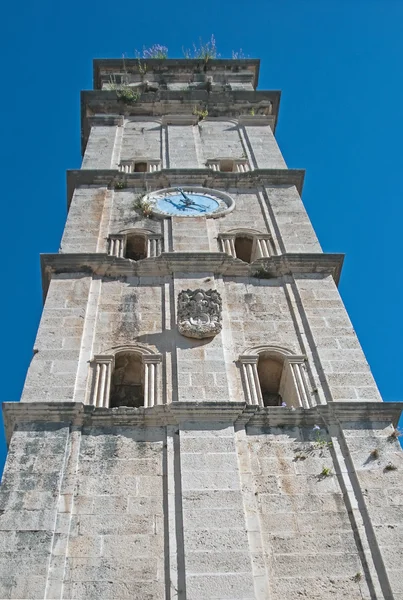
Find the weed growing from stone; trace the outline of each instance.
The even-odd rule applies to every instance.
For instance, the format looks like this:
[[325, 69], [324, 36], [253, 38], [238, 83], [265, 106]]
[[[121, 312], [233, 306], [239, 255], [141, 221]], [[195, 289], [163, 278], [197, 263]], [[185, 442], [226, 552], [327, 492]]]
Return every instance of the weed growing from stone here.
[[208, 115], [208, 110], [206, 109], [199, 109], [195, 106], [194, 108], [193, 106], [192, 114], [196, 116], [198, 116], [199, 122], [206, 118]]
[[235, 60], [241, 60], [247, 58], [244, 53], [242, 49], [241, 47], [239, 51], [232, 51], [232, 59]]
[[142, 216], [148, 218], [152, 218], [153, 214], [152, 209], [152, 203], [151, 203], [144, 199], [145, 198], [145, 194], [140, 194], [135, 200], [133, 204], [133, 209], [141, 213]]
[[392, 463], [388, 463], [385, 467], [384, 471], [392, 471], [397, 470], [397, 466]]
[[123, 189], [127, 188], [127, 186], [126, 182], [122, 181], [116, 181], [114, 184], [114, 189], [117, 190], [123, 190]]
[[182, 48], [183, 53], [185, 58], [190, 59], [199, 59], [203, 60], [206, 65], [209, 60], [215, 59], [220, 57], [220, 54], [217, 53], [217, 49], [216, 42], [214, 35], [212, 33], [210, 40], [204, 44], [201, 38], [199, 38], [199, 45], [193, 44], [193, 50], [190, 50]]
[[143, 58], [146, 59], [166, 59], [168, 56], [168, 47], [166, 47], [160, 44], [155, 44], [148, 48], [147, 48], [143, 46]]
[[392, 441], [398, 439], [403, 435], [403, 432], [396, 428], [394, 428], [393, 432], [390, 434], [389, 439]]
[[357, 583], [361, 581], [362, 579], [362, 574], [359, 572], [357, 572], [353, 577], [353, 581]]
[[127, 104], [133, 104], [137, 102], [140, 97], [140, 94], [131, 88], [127, 86], [121, 86], [120, 89], [116, 89], [116, 93], [118, 100], [123, 102]]
[[322, 470], [320, 474], [321, 477], [328, 477], [332, 475], [332, 471], [330, 467], [323, 466]]
[[330, 447], [332, 446], [332, 442], [327, 440], [322, 432], [320, 427], [319, 426], [315, 424], [312, 430], [313, 430], [314, 434], [314, 439], [315, 447], [323, 449], [324, 448]]
[[252, 275], [252, 277], [259, 279], [269, 279], [273, 278], [273, 275], [268, 272], [264, 267], [259, 267]]

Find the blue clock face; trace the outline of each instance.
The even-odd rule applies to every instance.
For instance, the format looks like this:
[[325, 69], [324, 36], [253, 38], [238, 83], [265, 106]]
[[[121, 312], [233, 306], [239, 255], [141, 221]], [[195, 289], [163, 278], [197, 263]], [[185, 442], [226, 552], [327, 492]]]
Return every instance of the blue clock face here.
[[155, 208], [159, 213], [178, 216], [199, 216], [213, 213], [220, 208], [220, 202], [207, 194], [183, 190], [182, 188], [177, 188], [165, 193], [160, 196], [155, 198]]

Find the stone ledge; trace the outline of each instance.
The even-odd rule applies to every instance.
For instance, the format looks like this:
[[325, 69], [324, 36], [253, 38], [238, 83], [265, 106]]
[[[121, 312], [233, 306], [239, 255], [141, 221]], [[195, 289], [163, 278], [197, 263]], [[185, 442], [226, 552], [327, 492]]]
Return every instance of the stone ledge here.
[[[85, 253], [71, 253], [41, 254], [41, 263], [43, 295], [45, 299], [52, 274], [73, 273], [112, 277], [130, 276], [153, 277], [161, 277], [171, 275], [178, 272], [191, 273], [215, 273], [229, 277], [249, 277], [256, 283], [264, 279], [270, 279], [295, 274], [331, 274], [337, 284], [339, 280], [344, 257], [342, 254], [287, 254], [261, 259], [249, 264], [222, 252], [189, 253], [183, 252], [163, 252], [160, 256], [137, 261], [98, 253], [89, 254]], [[259, 273], [261, 268], [265, 275], [261, 278], [253, 273]]]
[[[140, 63], [146, 67], [146, 73], [162, 73], [184, 71], [189, 73], [193, 72], [197, 68], [204, 65], [203, 59], [180, 58], [148, 59], [141, 59]], [[140, 72], [139, 61], [137, 58], [111, 58], [107, 59], [93, 59], [93, 83], [94, 89], [101, 89], [101, 72], [123, 72], [126, 70]], [[253, 85], [257, 88], [260, 65], [260, 59], [254, 58], [242, 58], [238, 59], [228, 58], [217, 58], [208, 60], [207, 71], [224, 71], [229, 69], [235, 73], [242, 69], [253, 73]]]
[[347, 422], [391, 422], [396, 427], [403, 408], [403, 402], [336, 402], [307, 409], [300, 408], [295, 410], [279, 407], [261, 407], [248, 405], [242, 402], [207, 402], [203, 403], [179, 402], [147, 408], [98, 408], [80, 403], [68, 402], [51, 403], [5, 402], [3, 406], [3, 417], [8, 445], [15, 426], [24, 423], [58, 423], [76, 427], [115, 427], [128, 426], [149, 427], [175, 425], [189, 421], [200, 424], [201, 429], [213, 422], [229, 422], [241, 426], [291, 427], [306, 426], [310, 427], [318, 423], [326, 426], [330, 424]]
[[115, 169], [105, 169], [101, 170], [85, 169], [67, 171], [67, 207], [69, 208], [75, 189], [80, 186], [112, 186], [117, 181], [124, 181], [127, 185], [126, 189], [135, 188], [147, 189], [149, 191], [186, 184], [191, 185], [199, 185], [212, 188], [235, 188], [252, 191], [251, 188], [264, 185], [280, 186], [285, 185], [296, 187], [300, 196], [302, 193], [305, 173], [304, 169], [258, 169], [242, 173], [229, 173], [211, 170], [207, 168], [199, 169], [164, 169], [150, 173], [122, 173]]

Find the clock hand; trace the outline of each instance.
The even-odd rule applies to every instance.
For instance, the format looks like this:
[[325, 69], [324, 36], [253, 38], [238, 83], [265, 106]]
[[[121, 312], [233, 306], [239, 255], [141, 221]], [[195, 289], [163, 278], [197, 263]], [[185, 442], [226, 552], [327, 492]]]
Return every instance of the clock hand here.
[[187, 207], [199, 211], [206, 212], [207, 208], [192, 202], [192, 204]]
[[187, 206], [194, 203], [192, 201], [184, 192], [183, 189], [178, 187], [179, 188], [176, 188], [183, 197], [183, 198], [184, 199], [180, 198], [180, 201], [184, 202], [186, 205]]
[[171, 204], [176, 208], [179, 210], [184, 210], [184, 207], [183, 206], [179, 206], [176, 204], [170, 199], [169, 198], [165, 198], [165, 202], [166, 201]]

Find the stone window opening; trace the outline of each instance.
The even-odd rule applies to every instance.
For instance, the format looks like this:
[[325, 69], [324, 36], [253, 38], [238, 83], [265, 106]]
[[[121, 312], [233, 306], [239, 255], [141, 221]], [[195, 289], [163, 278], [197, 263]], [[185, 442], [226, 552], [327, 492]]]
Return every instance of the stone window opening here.
[[136, 408], [143, 407], [148, 408], [160, 404], [159, 379], [159, 366], [162, 361], [161, 354], [147, 353], [143, 349], [123, 348], [110, 355], [96, 355], [91, 363], [92, 375], [91, 404], [99, 408], [112, 408], [127, 407]]
[[111, 380], [111, 385], [109, 403], [109, 407], [112, 408], [123, 406], [135, 407], [136, 408], [144, 406], [144, 372], [141, 355], [133, 352], [123, 352], [115, 355], [115, 362]]
[[126, 240], [124, 256], [125, 257], [136, 261], [141, 260], [147, 257], [147, 240], [146, 236], [134, 233], [126, 235]]
[[108, 254], [115, 257], [126, 258], [137, 261], [147, 258], [151, 258], [159, 256], [162, 251], [162, 236], [159, 234], [155, 234], [149, 231], [141, 230], [133, 230], [122, 233], [110, 235], [108, 239]]
[[295, 355], [282, 348], [276, 347], [260, 347], [251, 350], [246, 354], [241, 355], [239, 359], [244, 390], [247, 403], [263, 407], [281, 406], [284, 402], [288, 408], [308, 408], [313, 406], [307, 383], [305, 365], [306, 358], [301, 355]]
[[257, 370], [263, 404], [263, 406], [281, 406], [282, 400], [282, 396], [280, 393], [281, 381], [283, 369], [283, 364], [282, 362], [264, 354], [259, 355], [257, 363]]
[[134, 165], [134, 172], [147, 172], [148, 170], [148, 166], [147, 162], [135, 162]]
[[243, 235], [235, 235], [235, 257], [247, 263], [251, 263], [252, 261], [253, 242], [253, 238]]
[[246, 172], [250, 170], [249, 164], [246, 159], [220, 158], [222, 159], [209, 159], [206, 163], [207, 167], [215, 171], [226, 172]]
[[228, 254], [234, 258], [237, 258], [247, 263], [251, 263], [260, 258], [267, 258], [276, 254], [275, 253], [272, 238], [270, 234], [262, 234], [253, 230], [241, 229], [223, 234], [219, 234], [218, 239], [220, 250]]
[[129, 173], [151, 172], [155, 172], [161, 170], [161, 161], [158, 159], [145, 159], [144, 158], [140, 159], [122, 160], [118, 166], [119, 171], [123, 173]]

